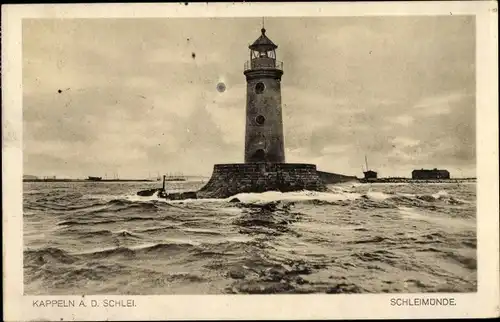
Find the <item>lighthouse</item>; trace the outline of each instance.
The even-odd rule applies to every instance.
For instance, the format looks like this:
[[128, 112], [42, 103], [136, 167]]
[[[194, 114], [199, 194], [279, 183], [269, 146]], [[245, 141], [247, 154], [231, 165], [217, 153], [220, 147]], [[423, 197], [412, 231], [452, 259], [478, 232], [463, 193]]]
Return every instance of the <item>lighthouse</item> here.
[[247, 89], [246, 92], [246, 116], [245, 149], [244, 155], [245, 163], [258, 163], [262, 162], [285, 163], [283, 123], [281, 100], [281, 78], [283, 74], [283, 64], [276, 59], [276, 50], [278, 46], [271, 41], [266, 35], [266, 29], [262, 27], [260, 37], [249, 46], [250, 52], [250, 57], [244, 66], [244, 74], [246, 78]]
[[[168, 194], [163, 191], [161, 196], [168, 199], [205, 198], [227, 198], [242, 193], [256, 193], [268, 191], [279, 191], [283, 192], [307, 190], [314, 191], [329, 191], [324, 182], [320, 177], [315, 165], [304, 163], [286, 163], [285, 159], [284, 138], [281, 87], [281, 79], [283, 75], [283, 64], [276, 59], [276, 50], [278, 46], [270, 40], [266, 34], [266, 29], [262, 28], [260, 36], [250, 45], [249, 59], [244, 64], [243, 72], [246, 81], [245, 130], [244, 163], [231, 163], [215, 164], [210, 180], [197, 191], [193, 191]], [[137, 193], [141, 195], [151, 195], [155, 190], [150, 189]]]
[[285, 146], [281, 88], [281, 81], [283, 74], [283, 63], [277, 60], [276, 51], [278, 47], [266, 34], [266, 28], [261, 28], [259, 37], [249, 47], [249, 58], [244, 64], [243, 72], [246, 82], [245, 131], [244, 163], [215, 164], [210, 181], [196, 193], [198, 198], [225, 198], [240, 193], [274, 191], [284, 192], [305, 190], [322, 191], [328, 190], [318, 173], [315, 164], [297, 163], [285, 163]]
[[[357, 180], [355, 177], [326, 172], [318, 171], [315, 164], [301, 163], [286, 163], [285, 158], [285, 146], [281, 88], [281, 79], [283, 75], [283, 63], [276, 59], [276, 50], [278, 46], [266, 36], [266, 29], [262, 27], [260, 36], [250, 46], [249, 59], [244, 64], [243, 72], [246, 82], [245, 131], [244, 162], [215, 164], [210, 180], [197, 191], [180, 192], [167, 194], [164, 190], [161, 196], [167, 199], [226, 198], [242, 193], [258, 193], [268, 191], [276, 191], [285, 192], [306, 190], [313, 191], [329, 191], [325, 183], [332, 183]], [[150, 189], [138, 192], [139, 195], [149, 196], [158, 189]]]

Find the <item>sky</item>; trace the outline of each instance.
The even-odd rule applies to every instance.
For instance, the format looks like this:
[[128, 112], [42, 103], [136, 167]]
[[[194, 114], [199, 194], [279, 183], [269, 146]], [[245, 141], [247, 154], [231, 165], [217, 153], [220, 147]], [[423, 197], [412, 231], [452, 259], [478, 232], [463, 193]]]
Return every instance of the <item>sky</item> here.
[[[72, 178], [117, 175], [121, 178], [140, 178], [179, 171], [187, 175], [210, 175], [214, 164], [244, 162], [244, 150], [246, 89], [243, 67], [249, 56], [248, 45], [260, 36], [262, 18], [138, 18], [130, 19], [24, 19], [23, 24], [23, 174]], [[414, 168], [447, 168], [453, 177], [476, 176], [475, 35], [474, 16], [450, 16], [265, 18], [266, 35], [278, 45], [277, 59], [283, 61], [282, 98], [286, 162], [315, 163], [319, 170], [361, 177], [366, 155], [370, 169], [378, 171], [380, 177], [409, 176]], [[217, 84], [222, 82], [227, 86], [224, 92], [217, 91]]]

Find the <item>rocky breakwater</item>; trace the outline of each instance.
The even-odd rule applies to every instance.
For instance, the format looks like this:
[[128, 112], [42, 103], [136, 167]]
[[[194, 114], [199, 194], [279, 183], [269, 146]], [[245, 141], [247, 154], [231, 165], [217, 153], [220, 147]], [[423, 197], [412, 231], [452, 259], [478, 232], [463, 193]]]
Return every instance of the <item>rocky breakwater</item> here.
[[204, 198], [226, 198], [241, 193], [259, 193], [267, 191], [276, 191], [285, 192], [306, 190], [315, 191], [328, 191], [327, 187], [318, 175], [316, 166], [312, 164], [282, 163], [242, 163], [238, 164], [216, 164], [211, 177], [207, 184], [197, 191], [171, 193], [167, 193], [161, 189], [152, 189], [140, 191], [137, 194], [141, 196], [151, 196], [158, 192], [158, 196], [167, 199], [174, 200]]

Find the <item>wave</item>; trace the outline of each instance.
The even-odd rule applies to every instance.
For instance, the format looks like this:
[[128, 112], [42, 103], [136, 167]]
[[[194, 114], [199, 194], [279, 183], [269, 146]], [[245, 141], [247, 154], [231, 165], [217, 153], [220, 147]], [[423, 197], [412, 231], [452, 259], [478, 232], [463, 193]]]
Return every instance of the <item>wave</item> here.
[[114, 233], [115, 235], [127, 238], [130, 238], [141, 239], [142, 237], [134, 233], [132, 233], [126, 230], [121, 230], [119, 231]]
[[334, 193], [310, 191], [304, 190], [305, 191], [293, 192], [287, 192], [271, 191], [260, 193], [241, 193], [226, 199], [228, 201], [236, 199], [243, 203], [267, 203], [281, 201], [293, 201], [297, 202], [304, 201], [319, 200], [329, 202], [336, 202], [346, 200], [354, 200], [361, 197], [362, 195], [358, 193], [350, 193], [346, 192], [342, 193]]
[[461, 218], [445, 217], [439, 217], [425, 214], [418, 211], [413, 208], [404, 207], [400, 207], [399, 212], [404, 216], [409, 219], [420, 221], [424, 221], [442, 226], [451, 227], [462, 229], [472, 229], [476, 226], [475, 222], [465, 219]]
[[134, 258], [139, 255], [159, 255], [165, 252], [172, 256], [172, 252], [185, 252], [195, 247], [195, 245], [191, 243], [159, 243], [155, 244], [150, 244], [127, 247], [115, 247], [98, 249], [86, 252], [70, 254], [67, 252], [58, 248], [50, 247], [33, 250], [24, 250], [24, 256], [25, 266], [34, 265], [43, 265], [49, 263], [54, 263], [71, 264], [83, 258], [96, 260], [97, 259], [108, 259], [116, 257]]
[[151, 233], [162, 232], [175, 229], [178, 229], [178, 227], [174, 225], [167, 225], [169, 226], [164, 226], [148, 228], [137, 229], [133, 230], [140, 233]]
[[473, 271], [477, 270], [477, 260], [475, 257], [471, 257], [462, 255], [455, 252], [447, 252], [446, 255], [448, 258], [458, 263], [464, 267], [468, 269]]
[[25, 266], [31, 264], [35, 264], [39, 266], [49, 263], [57, 263], [70, 264], [76, 261], [76, 259], [65, 251], [54, 247], [45, 247], [47, 248], [35, 249], [29, 249], [24, 251], [24, 258]]
[[182, 231], [185, 232], [196, 234], [205, 235], [221, 236], [223, 234], [221, 233], [216, 231], [205, 229], [186, 228], [182, 228]]
[[218, 204], [223, 203], [236, 203], [240, 205], [251, 204], [267, 204], [274, 203], [291, 204], [295, 203], [306, 204], [311, 203], [315, 205], [333, 205], [346, 206], [352, 204], [357, 205], [364, 209], [372, 207], [379, 208], [395, 208], [399, 206], [424, 207], [432, 210], [437, 206], [445, 206], [449, 205], [458, 206], [474, 203], [471, 201], [461, 199], [451, 195], [448, 191], [441, 190], [436, 193], [410, 194], [410, 193], [374, 191], [370, 190], [364, 193], [355, 191], [356, 187], [364, 186], [360, 184], [358, 185], [346, 185], [330, 186], [330, 192], [303, 191], [289, 192], [270, 191], [259, 193], [240, 193], [224, 199], [198, 199], [176, 200], [168, 200], [160, 198], [156, 195], [149, 197], [128, 196], [126, 200], [136, 202], [153, 202], [157, 201], [171, 206], [180, 205], [200, 204], [204, 207], [214, 203]]
[[57, 223], [58, 226], [91, 226], [103, 224], [108, 224], [130, 222], [153, 221], [159, 221], [157, 222], [166, 221], [179, 221], [182, 219], [171, 216], [142, 216], [124, 217], [122, 218], [118, 217], [111, 219], [104, 219], [100, 220], [95, 218], [75, 220], [68, 220], [62, 221]]
[[152, 243], [142, 244], [134, 246], [124, 247], [118, 247], [102, 248], [80, 253], [75, 255], [94, 258], [107, 258], [113, 256], [117, 256], [134, 257], [138, 255], [156, 254], [165, 253], [170, 253], [174, 251], [182, 252], [187, 251], [194, 248], [198, 246], [199, 244], [195, 242], [180, 242], [170, 241], [172, 242], [156, 243]]
[[68, 220], [60, 222], [57, 223], [58, 226], [83, 226], [90, 225], [105, 224], [114, 223], [121, 220], [114, 220], [108, 219], [110, 220]]
[[[170, 257], [179, 255], [200, 257], [199, 256], [210, 258], [213, 254], [230, 255], [233, 251], [238, 251], [247, 246], [256, 246], [255, 241], [247, 237], [228, 237], [221, 240], [198, 242], [191, 240], [187, 241], [175, 240], [170, 240], [157, 243], [144, 243], [126, 247], [122, 246], [97, 248], [81, 252], [71, 253], [65, 250], [54, 247], [46, 247], [35, 249], [24, 249], [24, 258], [25, 266], [40, 266], [49, 263], [56, 264], [72, 264], [81, 261], [86, 264], [90, 260], [112, 260], [117, 258], [130, 259], [149, 257], [159, 258], [164, 257]], [[133, 233], [124, 230], [112, 233], [117, 235], [135, 238], [141, 237]]]
[[352, 201], [362, 199], [366, 199], [378, 202], [393, 201], [433, 202], [439, 200], [457, 204], [470, 202], [453, 197], [447, 192], [442, 190], [434, 194], [422, 194], [388, 193], [376, 191], [369, 191], [365, 193], [353, 192], [343, 188], [338, 188], [331, 192], [302, 191], [296, 192], [285, 192], [271, 191], [260, 193], [241, 193], [223, 200], [226, 201], [238, 201], [242, 203], [252, 204], [259, 204], [283, 201], [301, 202], [308, 201], [315, 201], [336, 204], [343, 201]]
[[109, 230], [101, 230], [89, 231], [78, 229], [70, 228], [68, 229], [64, 229], [57, 232], [59, 235], [63, 235], [74, 236], [80, 238], [90, 238], [101, 237], [112, 236], [113, 232]]
[[57, 201], [53, 202], [44, 200], [36, 200], [36, 201], [24, 199], [23, 206], [25, 209], [34, 210], [47, 210], [54, 211], [73, 212], [85, 210], [97, 210], [101, 208], [106, 206], [106, 202], [100, 201], [86, 203], [79, 205], [75, 205], [75, 200], [68, 200], [67, 202], [63, 202]]
[[71, 228], [67, 229], [58, 232], [59, 234], [66, 235], [76, 236], [79, 238], [85, 238], [106, 237], [115, 236], [117, 237], [132, 238], [138, 239], [143, 238], [139, 235], [125, 230], [114, 231], [108, 230], [84, 230]]
[[[225, 293], [332, 293], [428, 291], [455, 286], [457, 291], [476, 288], [476, 266], [475, 191], [470, 187], [417, 185], [396, 187], [389, 185], [371, 186], [366, 184], [329, 186], [330, 192], [295, 191], [287, 192], [242, 193], [225, 199], [203, 199], [170, 201], [153, 196], [149, 198], [131, 195], [143, 185], [114, 185], [112, 190], [104, 184], [86, 188], [79, 185], [73, 189], [84, 195], [72, 194], [72, 201], [63, 196], [71, 191], [58, 189], [58, 194], [53, 194], [37, 204], [42, 195], [27, 195], [25, 205], [39, 210], [26, 210], [23, 259], [25, 288], [27, 293], [72, 294], [76, 292], [106, 294]], [[68, 206], [69, 211], [49, 210], [42, 202]], [[384, 278], [378, 283], [370, 283], [365, 277], [382, 272]]]
[[374, 236], [376, 237], [348, 242], [346, 243], [351, 244], [359, 244], [376, 243], [381, 243], [385, 241], [387, 241], [393, 243], [393, 240], [391, 239], [380, 236]]

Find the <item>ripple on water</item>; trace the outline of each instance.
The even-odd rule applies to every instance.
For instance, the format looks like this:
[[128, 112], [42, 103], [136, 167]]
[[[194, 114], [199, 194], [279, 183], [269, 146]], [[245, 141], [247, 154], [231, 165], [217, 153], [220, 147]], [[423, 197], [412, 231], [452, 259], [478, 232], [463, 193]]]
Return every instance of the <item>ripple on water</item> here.
[[[346, 184], [331, 187], [332, 193], [309, 192], [242, 194], [221, 200], [195, 200], [168, 202], [155, 196], [144, 198], [135, 195], [135, 191], [144, 190], [146, 183], [81, 185], [61, 183], [54, 190], [49, 184], [24, 186], [24, 263], [25, 291], [29, 294], [208, 294], [349, 293], [475, 291], [477, 287], [475, 185], [376, 185]], [[179, 183], [179, 189], [190, 189], [190, 183]]]

